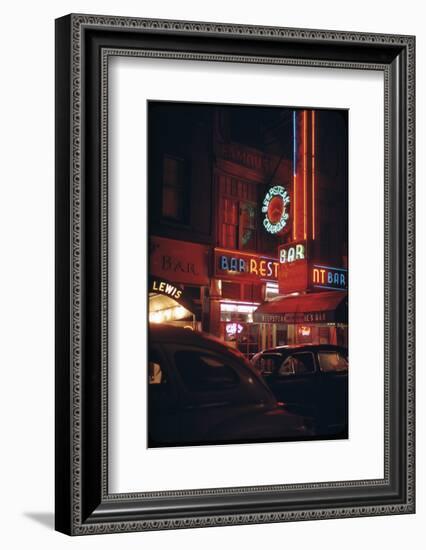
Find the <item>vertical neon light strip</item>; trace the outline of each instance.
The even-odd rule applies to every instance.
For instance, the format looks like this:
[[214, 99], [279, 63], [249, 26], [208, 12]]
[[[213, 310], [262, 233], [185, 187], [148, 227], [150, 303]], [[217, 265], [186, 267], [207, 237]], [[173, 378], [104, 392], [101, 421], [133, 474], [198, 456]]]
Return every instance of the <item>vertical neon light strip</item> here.
[[315, 209], [315, 111], [312, 111], [312, 128], [311, 126], [312, 134], [312, 191], [312, 239], [315, 239], [315, 227], [316, 223], [315, 214], [316, 216]]
[[294, 206], [293, 211], [294, 209], [293, 222], [293, 238], [295, 241], [297, 237], [296, 226], [296, 220], [297, 216], [296, 203], [296, 197], [297, 175], [297, 147], [296, 124], [296, 111], [293, 111], [293, 194]]
[[306, 213], [307, 207], [307, 112], [308, 111], [304, 110], [303, 115], [303, 174], [304, 196], [304, 204], [303, 202], [304, 210], [304, 239], [307, 240], [307, 211]]

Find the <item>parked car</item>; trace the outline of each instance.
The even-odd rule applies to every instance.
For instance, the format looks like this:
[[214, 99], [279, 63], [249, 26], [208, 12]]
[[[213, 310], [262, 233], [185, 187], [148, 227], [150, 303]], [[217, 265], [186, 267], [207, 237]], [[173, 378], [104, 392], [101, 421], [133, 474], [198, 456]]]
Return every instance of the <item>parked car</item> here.
[[150, 325], [149, 331], [148, 384], [148, 446], [154, 447], [201, 444], [210, 444], [304, 439], [310, 435], [301, 416], [289, 412], [279, 405], [273, 394], [243, 355], [214, 338], [187, 329], [163, 325]]
[[255, 355], [252, 359], [252, 363], [261, 375], [279, 401], [283, 401], [289, 410], [311, 419], [313, 429], [315, 434], [319, 436], [326, 435], [344, 438], [348, 436], [348, 358], [347, 349], [334, 345], [295, 345], [291, 346], [282, 346], [265, 350]]

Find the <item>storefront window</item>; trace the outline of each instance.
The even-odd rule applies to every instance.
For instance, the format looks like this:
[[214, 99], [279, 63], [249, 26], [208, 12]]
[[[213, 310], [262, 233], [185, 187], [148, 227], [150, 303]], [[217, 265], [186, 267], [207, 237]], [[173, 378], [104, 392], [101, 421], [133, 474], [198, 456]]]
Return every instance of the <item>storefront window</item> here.
[[288, 345], [290, 342], [289, 343], [288, 326], [286, 325], [277, 325], [276, 332], [276, 345], [279, 346]]
[[249, 359], [260, 350], [260, 325], [253, 323], [253, 311], [257, 308], [257, 304], [231, 303], [225, 302], [221, 304], [221, 314], [222, 336], [225, 341], [230, 345], [236, 348], [244, 354]]

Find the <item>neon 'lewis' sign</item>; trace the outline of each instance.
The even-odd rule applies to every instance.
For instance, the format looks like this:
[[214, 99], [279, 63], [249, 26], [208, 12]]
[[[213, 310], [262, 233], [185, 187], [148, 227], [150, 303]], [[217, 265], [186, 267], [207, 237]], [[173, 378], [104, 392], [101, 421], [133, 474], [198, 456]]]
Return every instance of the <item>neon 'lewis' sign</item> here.
[[269, 189], [264, 198], [262, 205], [262, 213], [266, 215], [263, 220], [263, 225], [268, 232], [272, 234], [277, 234], [284, 230], [288, 224], [289, 218], [290, 195], [284, 187], [280, 185], [275, 185]]

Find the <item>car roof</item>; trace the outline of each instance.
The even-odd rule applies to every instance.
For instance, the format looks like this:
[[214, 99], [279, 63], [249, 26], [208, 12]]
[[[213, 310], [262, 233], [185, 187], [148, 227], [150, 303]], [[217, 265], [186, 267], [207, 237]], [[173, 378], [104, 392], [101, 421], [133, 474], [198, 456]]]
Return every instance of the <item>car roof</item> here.
[[262, 354], [267, 353], [285, 353], [293, 351], [328, 351], [332, 350], [337, 351], [348, 351], [343, 346], [339, 346], [334, 344], [294, 344], [292, 345], [287, 345], [279, 346], [261, 351]]
[[243, 355], [237, 350], [216, 337], [210, 334], [193, 330], [188, 328], [178, 327], [160, 324], [149, 324], [149, 338], [151, 342], [160, 343], [174, 343], [191, 345], [221, 352], [229, 352], [240, 359], [246, 361]]
[[178, 327], [170, 325], [160, 324], [153, 324], [155, 323], [149, 325], [149, 333], [150, 337], [158, 341], [162, 341], [179, 340], [179, 342], [196, 342], [204, 339], [211, 341], [220, 342], [219, 340], [205, 333], [196, 331], [189, 328]]

